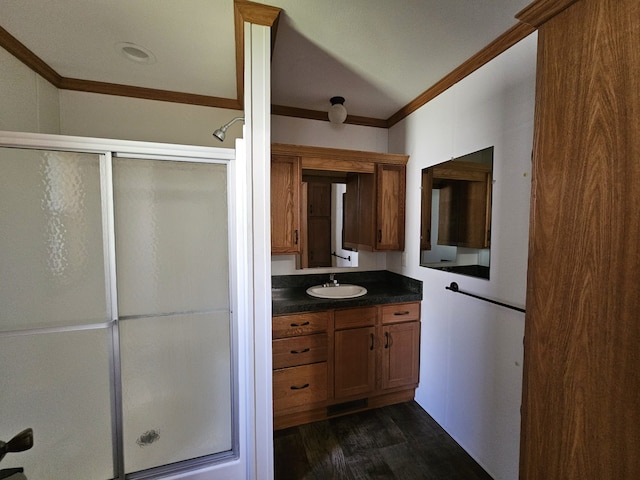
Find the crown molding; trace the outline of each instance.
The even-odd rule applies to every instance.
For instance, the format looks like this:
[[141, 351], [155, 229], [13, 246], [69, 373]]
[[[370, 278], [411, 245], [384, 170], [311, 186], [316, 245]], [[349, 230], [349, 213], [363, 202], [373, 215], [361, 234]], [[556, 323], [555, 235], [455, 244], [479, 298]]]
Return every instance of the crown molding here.
[[58, 88], [62, 78], [59, 74], [7, 31], [0, 26], [0, 46], [2, 47], [28, 67]]
[[275, 34], [281, 9], [269, 6], [242, 0], [234, 0], [234, 11], [236, 34], [236, 65], [237, 99], [232, 99], [173, 91], [102, 82], [75, 78], [64, 77], [59, 74], [44, 61], [2, 27], [0, 27], [0, 46], [6, 50], [29, 68], [59, 89], [111, 95], [219, 108], [238, 110], [243, 110], [244, 84], [244, 26], [245, 22], [255, 23], [272, 28], [272, 48], [275, 38]]
[[142, 87], [71, 78], [62, 77], [58, 88], [65, 90], [79, 91], [102, 94], [177, 103], [229, 109], [242, 110], [242, 105], [238, 100], [211, 96]]
[[[148, 88], [63, 77], [8, 32], [0, 26], [0, 46], [57, 88], [62, 89], [203, 106], [237, 110], [243, 110], [244, 88], [244, 26], [247, 22], [270, 27], [272, 32], [271, 38], [273, 51], [281, 9], [244, 0], [234, 0], [234, 21], [235, 25], [237, 98], [233, 99]], [[394, 125], [509, 48], [535, 31], [535, 27], [562, 11], [578, 0], [537, 0], [515, 16], [521, 21], [492, 42], [387, 119], [348, 115], [344, 123], [379, 128], [389, 128]], [[272, 105], [272, 114], [277, 115], [323, 121], [328, 121], [327, 112], [276, 105]]]

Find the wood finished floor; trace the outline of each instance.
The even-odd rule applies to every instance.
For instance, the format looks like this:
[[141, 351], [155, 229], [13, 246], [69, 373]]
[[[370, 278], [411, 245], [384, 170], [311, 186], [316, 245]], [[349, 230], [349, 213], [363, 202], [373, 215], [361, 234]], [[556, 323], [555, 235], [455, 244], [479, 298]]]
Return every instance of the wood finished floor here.
[[386, 479], [409, 480], [492, 480], [489, 475], [415, 402], [409, 402], [278, 431], [274, 435], [275, 465], [275, 480], [351, 480]]

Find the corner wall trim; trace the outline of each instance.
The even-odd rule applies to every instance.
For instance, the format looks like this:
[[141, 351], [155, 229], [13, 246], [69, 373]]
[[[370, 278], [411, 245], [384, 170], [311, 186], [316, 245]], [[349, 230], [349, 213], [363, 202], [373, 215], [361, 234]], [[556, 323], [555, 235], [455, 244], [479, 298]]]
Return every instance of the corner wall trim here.
[[566, 9], [578, 0], [536, 0], [518, 13], [515, 16], [518, 20], [533, 27], [537, 28]]

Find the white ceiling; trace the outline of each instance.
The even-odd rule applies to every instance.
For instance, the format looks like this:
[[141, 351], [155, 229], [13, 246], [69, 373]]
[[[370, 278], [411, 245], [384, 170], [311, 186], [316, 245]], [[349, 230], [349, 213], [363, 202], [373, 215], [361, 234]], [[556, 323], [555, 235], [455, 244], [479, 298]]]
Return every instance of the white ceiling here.
[[[321, 111], [328, 109], [330, 96], [341, 95], [350, 114], [381, 119], [388, 118], [497, 37], [516, 24], [515, 14], [528, 5], [532, 0], [273, 0], [260, 2], [282, 8], [272, 62], [272, 104]], [[232, 99], [237, 98], [236, 85], [233, 0], [1, 0], [0, 5], [0, 25], [63, 77], [145, 87]], [[157, 60], [152, 64], [135, 63], [123, 57], [114, 47], [119, 42], [135, 43], [152, 51]]]

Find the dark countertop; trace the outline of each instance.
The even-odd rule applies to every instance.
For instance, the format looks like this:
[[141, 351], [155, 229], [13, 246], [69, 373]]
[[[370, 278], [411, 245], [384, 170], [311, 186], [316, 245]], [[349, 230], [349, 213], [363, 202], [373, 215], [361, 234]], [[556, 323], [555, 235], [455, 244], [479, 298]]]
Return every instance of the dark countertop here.
[[361, 297], [346, 299], [328, 299], [312, 297], [306, 293], [306, 289], [312, 286], [323, 284], [329, 281], [329, 274], [289, 275], [272, 277], [272, 315], [328, 310], [332, 309], [418, 301], [422, 300], [422, 281], [417, 280], [388, 271], [369, 271], [371, 272], [336, 273], [335, 278], [341, 284], [354, 284], [364, 286], [368, 293]]

